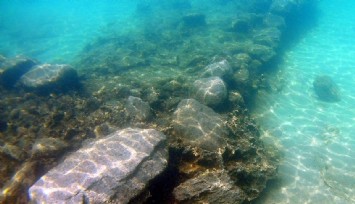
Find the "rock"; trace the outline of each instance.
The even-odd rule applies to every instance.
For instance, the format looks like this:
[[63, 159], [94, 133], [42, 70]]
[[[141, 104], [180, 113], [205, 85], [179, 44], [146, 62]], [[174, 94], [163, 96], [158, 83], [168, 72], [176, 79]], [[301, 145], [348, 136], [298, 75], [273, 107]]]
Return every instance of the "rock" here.
[[286, 24], [285, 25], [285, 20], [282, 16], [276, 15], [270, 13], [266, 15], [263, 19], [263, 24], [267, 27], [272, 27], [276, 28], [281, 29], [285, 28]]
[[274, 27], [267, 27], [267, 28], [259, 30], [253, 34], [253, 42], [257, 44], [263, 45], [269, 47], [276, 48], [279, 44], [281, 37], [281, 32], [278, 28]]
[[143, 101], [140, 98], [132, 96], [129, 96], [127, 101], [126, 104], [126, 108], [128, 116], [137, 122], [140, 122], [148, 120], [151, 116], [151, 112], [150, 107], [148, 103]]
[[204, 77], [211, 77], [213, 76], [218, 77], [222, 77], [231, 73], [231, 67], [226, 59], [223, 59], [223, 60], [207, 65], [204, 69], [204, 71], [202, 75]]
[[41, 92], [46, 92], [65, 91], [77, 87], [79, 83], [79, 79], [78, 78], [77, 73], [71, 66], [63, 64], [42, 64], [34, 66], [32, 70], [23, 75], [20, 79], [20, 84], [28, 88], [40, 91]]
[[250, 45], [250, 46], [248, 49], [248, 53], [255, 58], [260, 60], [263, 62], [267, 62], [273, 58], [276, 54], [274, 50], [271, 47], [263, 45], [257, 44], [252, 44], [254, 45]]
[[205, 15], [197, 13], [192, 13], [194, 14], [189, 14], [184, 16], [182, 19], [183, 25], [186, 27], [191, 28], [204, 26], [206, 25], [205, 16]]
[[192, 92], [195, 99], [208, 106], [214, 107], [222, 104], [225, 100], [227, 96], [227, 89], [225, 84], [223, 80], [219, 77], [210, 77], [208, 78], [204, 78], [197, 80], [193, 83], [193, 88]]
[[2, 59], [2, 61], [0, 64], [0, 84], [7, 88], [11, 88], [20, 79], [22, 75], [29, 71], [33, 66], [37, 64], [37, 62], [31, 59], [20, 56], [18, 56], [12, 59]]
[[320, 100], [326, 101], [329, 102], [335, 102], [340, 101], [340, 92], [338, 87], [333, 80], [328, 76], [324, 75], [322, 76], [317, 76], [314, 81], [313, 83], [313, 87], [315, 92]]
[[40, 138], [33, 144], [31, 152], [31, 156], [32, 158], [49, 157], [59, 154], [69, 146], [66, 142], [59, 138]]
[[240, 69], [234, 73], [233, 77], [234, 81], [238, 84], [243, 84], [248, 82], [249, 78], [249, 73], [248, 69], [242, 68]]
[[8, 143], [4, 143], [6, 144], [2, 147], [0, 147], [0, 153], [2, 153], [18, 161], [23, 161], [25, 158], [25, 152], [20, 148], [14, 145]]
[[232, 104], [241, 106], [245, 106], [245, 103], [243, 97], [239, 92], [235, 91], [231, 91], [229, 94], [228, 99]]
[[77, 151], [70, 155], [56, 167], [49, 171], [36, 182], [29, 190], [29, 195], [32, 202], [38, 203], [127, 203], [145, 189], [150, 181], [164, 170], [167, 165], [167, 152], [165, 146], [166, 136], [160, 132], [152, 129], [136, 129], [128, 128], [113, 133], [102, 139], [87, 144]]
[[187, 201], [190, 203], [221, 203], [219, 204], [231, 203], [235, 204], [242, 203], [246, 198], [244, 192], [238, 187], [234, 185], [233, 181], [226, 172], [222, 171], [213, 171], [211, 172], [207, 171], [193, 178], [186, 181], [175, 188], [173, 193], [175, 198], [179, 203], [183, 203]]
[[253, 30], [255, 28], [261, 25], [262, 23], [262, 15], [259, 15], [255, 13], [250, 13], [246, 12], [248, 13], [243, 13], [239, 15], [238, 16], [232, 23], [231, 31], [236, 33], [243, 34], [247, 34]]
[[215, 151], [221, 147], [225, 144], [224, 137], [228, 135], [228, 130], [225, 125], [220, 115], [216, 113], [210, 108], [204, 105], [193, 99], [183, 99], [179, 104], [174, 114], [172, 122], [172, 126], [175, 132], [181, 139], [186, 141], [189, 145], [194, 145], [205, 150], [211, 151]]
[[304, 0], [297, 0], [299, 1], [291, 0], [273, 0], [270, 7], [270, 11], [273, 13], [280, 14], [286, 14], [291, 12], [293, 8], [295, 8], [298, 4], [299, 3], [303, 1]]
[[237, 33], [245, 34], [249, 32], [251, 30], [251, 26], [249, 21], [246, 19], [239, 19], [235, 20], [232, 24], [232, 31], [236, 32]]

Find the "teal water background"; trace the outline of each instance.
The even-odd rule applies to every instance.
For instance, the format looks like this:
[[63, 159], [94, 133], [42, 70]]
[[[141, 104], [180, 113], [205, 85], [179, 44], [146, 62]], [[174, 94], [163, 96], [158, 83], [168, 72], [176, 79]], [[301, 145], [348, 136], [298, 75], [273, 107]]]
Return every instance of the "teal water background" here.
[[88, 43], [102, 33], [112, 23], [128, 22], [125, 20], [130, 17], [135, 8], [136, 1], [122, 0], [118, 1], [110, 0], [95, 1], [87, 0], [72, 1], [72, 0], [55, 1], [49, 0], [18, 0], [12, 1], [4, 0], [0, 2], [0, 45], [0, 53], [8, 57], [20, 54], [34, 58], [43, 62], [56, 63], [70, 63], [83, 48]]
[[[266, 194], [257, 203], [320, 203], [324, 204], [343, 203], [355, 203], [355, 96], [354, 92], [355, 78], [355, 1], [344, 1], [324, 0], [319, 3], [320, 13], [318, 25], [311, 30], [301, 41], [290, 50], [286, 54], [284, 63], [280, 65], [284, 73], [280, 75], [286, 82], [285, 88], [277, 94], [259, 96], [259, 104], [264, 104], [255, 111], [256, 116], [263, 129], [264, 140], [277, 143], [284, 155], [284, 159], [279, 169], [279, 179], [273, 183]], [[341, 89], [341, 101], [337, 103], [328, 103], [317, 100], [312, 85], [314, 78], [318, 75], [326, 75], [331, 76]]]

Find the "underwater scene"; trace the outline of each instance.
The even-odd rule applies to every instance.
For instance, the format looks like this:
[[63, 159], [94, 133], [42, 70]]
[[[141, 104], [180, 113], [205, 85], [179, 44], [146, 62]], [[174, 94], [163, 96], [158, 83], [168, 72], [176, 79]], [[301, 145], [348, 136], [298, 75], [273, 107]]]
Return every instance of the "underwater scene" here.
[[355, 73], [355, 2], [343, 0], [102, 0], [0, 0], [0, 203], [157, 203], [167, 204], [190, 203], [311, 204], [355, 203]]

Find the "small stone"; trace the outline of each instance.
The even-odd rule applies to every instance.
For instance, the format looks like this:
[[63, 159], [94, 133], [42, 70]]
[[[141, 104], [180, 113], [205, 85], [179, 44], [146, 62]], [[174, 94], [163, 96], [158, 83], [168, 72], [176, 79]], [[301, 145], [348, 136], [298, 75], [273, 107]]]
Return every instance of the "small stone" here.
[[18, 161], [23, 161], [25, 159], [25, 155], [22, 149], [14, 145], [7, 143], [2, 147], [1, 146], [0, 151], [4, 154], [5, 154]]
[[208, 106], [214, 107], [222, 104], [225, 100], [227, 96], [227, 89], [225, 84], [223, 80], [219, 77], [210, 77], [208, 78], [204, 78], [197, 80], [193, 83], [193, 94], [194, 98], [195, 98], [202, 103]]
[[31, 157], [33, 158], [42, 157], [51, 157], [61, 152], [69, 146], [66, 142], [58, 138], [41, 138], [36, 141], [32, 147], [31, 153]]
[[151, 112], [149, 104], [141, 99], [137, 97], [131, 96], [129, 96], [126, 103], [126, 108], [128, 116], [134, 120], [135, 121], [140, 122], [148, 120], [151, 116]]
[[231, 103], [239, 105], [245, 105], [243, 97], [239, 92], [235, 91], [231, 91], [229, 94], [229, 97], [228, 98]]
[[338, 87], [335, 83], [331, 78], [332, 77], [324, 75], [322, 76], [317, 76], [314, 81], [313, 84], [313, 88], [319, 99], [328, 102], [336, 102], [340, 101], [340, 92]]
[[233, 78], [236, 83], [241, 84], [246, 83], [249, 79], [249, 73], [248, 69], [243, 68], [234, 73]]

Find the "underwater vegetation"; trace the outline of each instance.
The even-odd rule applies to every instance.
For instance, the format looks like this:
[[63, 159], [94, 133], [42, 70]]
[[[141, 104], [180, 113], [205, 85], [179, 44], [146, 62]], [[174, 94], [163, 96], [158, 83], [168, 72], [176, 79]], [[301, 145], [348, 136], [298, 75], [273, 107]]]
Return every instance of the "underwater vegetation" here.
[[[265, 147], [260, 138], [258, 126], [250, 115], [256, 93], [261, 90], [278, 91], [268, 77], [274, 70], [283, 52], [282, 43], [287, 39], [282, 35], [289, 29], [293, 29], [294, 16], [300, 17], [303, 9], [314, 6], [312, 1], [272, 0], [232, 1], [220, 0], [196, 6], [196, 2], [187, 0], [168, 1], [139, 1], [134, 15], [128, 25], [113, 22], [96, 38], [87, 44], [70, 65], [42, 62], [22, 56], [0, 58], [0, 163], [0, 202], [7, 203], [24, 202], [59, 202], [64, 200], [73, 202], [154, 203], [242, 203], [257, 198], [265, 188], [268, 181], [277, 175], [277, 168], [280, 157], [275, 148]], [[82, 189], [73, 189], [68, 193], [70, 182], [81, 182]], [[70, 177], [61, 176], [62, 171], [78, 173]], [[56, 189], [55, 193], [49, 195], [43, 193], [46, 188]], [[107, 174], [114, 177], [105, 180]], [[94, 172], [101, 172], [96, 178]]]

